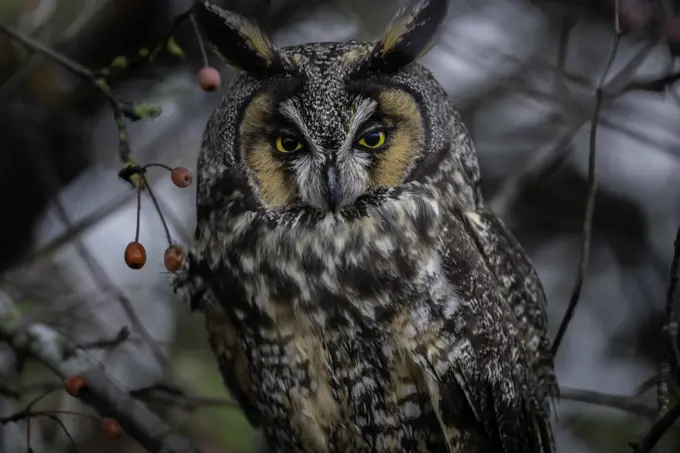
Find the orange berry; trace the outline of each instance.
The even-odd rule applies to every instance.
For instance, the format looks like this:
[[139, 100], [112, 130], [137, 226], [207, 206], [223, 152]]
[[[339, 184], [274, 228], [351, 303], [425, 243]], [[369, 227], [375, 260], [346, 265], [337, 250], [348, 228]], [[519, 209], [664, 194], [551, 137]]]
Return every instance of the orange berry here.
[[130, 268], [135, 269], [141, 269], [144, 265], [146, 261], [146, 253], [145, 249], [141, 243], [135, 241], [128, 244], [125, 250], [125, 262]]
[[119, 423], [115, 419], [111, 418], [105, 418], [102, 422], [102, 429], [105, 435], [110, 438], [119, 438], [122, 434], [122, 428]]
[[197, 77], [199, 87], [204, 91], [209, 92], [213, 92], [217, 90], [221, 85], [221, 77], [219, 72], [215, 68], [208, 66], [206, 66], [199, 70]]
[[64, 387], [67, 393], [72, 396], [77, 397], [81, 394], [83, 389], [87, 386], [86, 380], [82, 376], [74, 375], [76, 376], [71, 376], [64, 381]]
[[185, 188], [191, 185], [193, 177], [191, 171], [186, 168], [182, 167], [177, 167], [172, 170], [171, 175], [172, 182], [177, 186], [181, 188]]
[[177, 245], [172, 245], [165, 250], [164, 257], [164, 264], [167, 269], [172, 272], [175, 272], [179, 270], [183, 264], [184, 256], [183, 250]]

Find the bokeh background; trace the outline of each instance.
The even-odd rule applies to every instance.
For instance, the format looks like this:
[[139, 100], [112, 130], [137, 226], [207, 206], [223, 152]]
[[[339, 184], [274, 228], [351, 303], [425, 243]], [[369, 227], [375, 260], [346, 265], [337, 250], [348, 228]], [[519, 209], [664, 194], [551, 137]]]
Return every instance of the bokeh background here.
[[[162, 362], [133, 329], [132, 338], [109, 352], [92, 351], [124, 387], [135, 391], [163, 381], [205, 398], [228, 399], [211, 356], [200, 316], [192, 315], [171, 292], [162, 259], [166, 243], [158, 217], [147, 197], [143, 202], [140, 239], [149, 253], [146, 267], [134, 272], [123, 262], [123, 249], [135, 237], [136, 193], [119, 178], [117, 131], [108, 105], [96, 89], [54, 63], [29, 52], [0, 33], [0, 291], [20, 305], [23, 311], [81, 343], [115, 335], [123, 325], [131, 325], [129, 307], [168, 357]], [[453, 0], [438, 45], [422, 60], [440, 80], [463, 115], [477, 145], [487, 201], [518, 236], [533, 259], [548, 295], [551, 333], [555, 334], [576, 278], [587, 187], [588, 145], [595, 90], [605, 67], [614, 34], [614, 1]], [[672, 53], [680, 51], [680, 3], [672, 0], [620, 0], [621, 25], [625, 32], [608, 78], [597, 141], [599, 190], [595, 212], [591, 261], [580, 304], [555, 362], [560, 385], [628, 396], [656, 372], [669, 267], [680, 209], [680, 87], [655, 92], [621, 90], [631, 81], [659, 77], [680, 68]], [[158, 44], [188, 0], [1, 0], [0, 21], [94, 69], [106, 66], [116, 57]], [[198, 88], [195, 76], [203, 61], [192, 27], [186, 22], [174, 35], [185, 56], [163, 55], [151, 64], [122, 72], [110, 80], [120, 98], [162, 105], [162, 116], [130, 125], [130, 143], [137, 163], [157, 162], [194, 169], [203, 128], [221, 93], [205, 93]], [[374, 37], [403, 1], [391, 0], [215, 0], [218, 4], [259, 20], [279, 45]], [[616, 409], [564, 400], [558, 402], [556, 427], [559, 453], [628, 452], [627, 443], [649, 429], [649, 420]], [[200, 445], [205, 453], [248, 453], [257, 439], [237, 409], [226, 404], [209, 404], [194, 408], [158, 402], [151, 406]], [[176, 241], [186, 243], [194, 232], [194, 189], [176, 189], [164, 171], [151, 171], [149, 176]], [[76, 417], [63, 418], [82, 451], [135, 452], [139, 449], [132, 440], [107, 441], [94, 424]], [[54, 377], [30, 361], [16, 373], [17, 356], [0, 348], [0, 382], [22, 386], [50, 381]], [[35, 452], [65, 453], [77, 451], [61, 430], [50, 421], [32, 426], [32, 444]], [[25, 453], [25, 424], [0, 425], [0, 452]], [[43, 402], [46, 407], [88, 411], [73, 398], [61, 392]], [[0, 416], [19, 410], [26, 401], [0, 397]], [[673, 431], [655, 451], [679, 451], [680, 436]], [[234, 74], [211, 54], [210, 61], [221, 72], [224, 88]], [[655, 392], [653, 387], [640, 397], [654, 408]]]

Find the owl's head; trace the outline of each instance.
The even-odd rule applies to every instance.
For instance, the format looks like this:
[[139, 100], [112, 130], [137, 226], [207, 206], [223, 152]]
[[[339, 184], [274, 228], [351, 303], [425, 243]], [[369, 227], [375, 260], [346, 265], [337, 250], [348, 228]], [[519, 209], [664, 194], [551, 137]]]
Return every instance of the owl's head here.
[[228, 65], [241, 73], [228, 89], [209, 124], [199, 165], [206, 178], [227, 169], [232, 177], [242, 178], [251, 193], [249, 197], [261, 208], [272, 209], [294, 205], [305, 206], [324, 212], [342, 210], [373, 191], [396, 187], [415, 177], [423, 167], [433, 167], [450, 145], [451, 110], [444, 91], [428, 71], [417, 62], [433, 45], [438, 28], [446, 15], [447, 0], [421, 0], [399, 11], [380, 38], [371, 42], [316, 43], [280, 48], [274, 46], [260, 27], [245, 18], [204, 1], [195, 2], [196, 18], [215, 49]]

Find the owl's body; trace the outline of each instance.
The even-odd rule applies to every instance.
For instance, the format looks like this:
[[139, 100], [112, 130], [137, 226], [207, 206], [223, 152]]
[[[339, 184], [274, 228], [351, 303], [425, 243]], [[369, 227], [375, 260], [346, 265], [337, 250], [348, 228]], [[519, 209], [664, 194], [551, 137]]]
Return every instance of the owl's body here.
[[470, 138], [441, 86], [415, 59], [426, 50], [446, 5], [444, 0], [427, 0], [397, 16], [382, 41], [309, 44], [276, 50], [255, 26], [232, 14], [197, 1], [197, 17], [213, 44], [230, 64], [244, 70], [226, 93], [207, 126], [199, 162], [197, 231], [186, 268], [177, 276], [176, 285], [186, 293], [193, 307], [204, 312], [211, 342], [225, 382], [253, 425], [262, 429], [273, 453], [408, 453], [550, 452], [554, 449], [547, 402], [555, 387], [548, 350], [543, 291], [530, 263], [510, 232], [483, 206], [477, 160]]

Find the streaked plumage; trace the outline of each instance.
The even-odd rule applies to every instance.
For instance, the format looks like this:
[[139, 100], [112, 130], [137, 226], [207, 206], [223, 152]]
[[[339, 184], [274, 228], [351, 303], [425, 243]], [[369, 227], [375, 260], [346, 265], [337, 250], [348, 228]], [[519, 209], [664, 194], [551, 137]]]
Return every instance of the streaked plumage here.
[[276, 49], [254, 23], [198, 0], [195, 15], [213, 45], [229, 65], [242, 71], [220, 101], [206, 128], [198, 164], [197, 230], [186, 264], [174, 284], [205, 317], [211, 344], [226, 384], [253, 425], [262, 429], [272, 450], [279, 453], [498, 452], [547, 453], [554, 450], [548, 397], [556, 391], [546, 332], [545, 296], [529, 259], [508, 230], [483, 206], [476, 152], [461, 119], [430, 72], [415, 61], [429, 50], [446, 11], [446, 0], [423, 0], [399, 12], [381, 39], [374, 42], [319, 43]]

